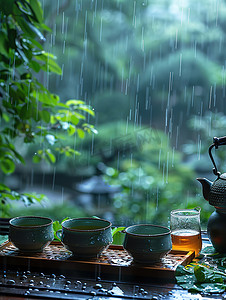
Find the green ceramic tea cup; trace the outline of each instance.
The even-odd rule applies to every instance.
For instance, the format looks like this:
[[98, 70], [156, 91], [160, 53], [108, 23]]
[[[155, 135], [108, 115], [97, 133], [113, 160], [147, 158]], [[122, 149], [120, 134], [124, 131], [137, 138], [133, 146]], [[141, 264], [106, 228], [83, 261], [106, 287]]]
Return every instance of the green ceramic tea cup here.
[[88, 259], [97, 258], [105, 248], [106, 249], [112, 242], [111, 222], [103, 219], [95, 218], [76, 218], [67, 220], [62, 223], [62, 230], [58, 230], [56, 234], [61, 240], [64, 246], [73, 253], [74, 256], [79, 259]]
[[52, 225], [53, 221], [49, 218], [36, 216], [21, 216], [11, 219], [9, 222], [9, 239], [20, 251], [25, 252], [42, 252], [45, 247], [50, 244], [50, 243], [54, 238], [53, 226]]
[[147, 224], [140, 224], [134, 225], [129, 227], [125, 229], [125, 237], [123, 245], [124, 249], [133, 257], [134, 262], [145, 264], [150, 264], [160, 260], [164, 256], [171, 251], [172, 247], [171, 236], [171, 231], [167, 228], [162, 226]]

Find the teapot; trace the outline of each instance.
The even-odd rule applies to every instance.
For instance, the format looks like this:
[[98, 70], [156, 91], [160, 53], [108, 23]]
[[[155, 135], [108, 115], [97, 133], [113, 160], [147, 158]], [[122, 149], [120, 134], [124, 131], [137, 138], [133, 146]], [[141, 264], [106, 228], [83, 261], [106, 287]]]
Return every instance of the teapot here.
[[211, 159], [214, 166], [213, 171], [213, 173], [218, 177], [212, 182], [205, 178], [197, 178], [198, 181], [202, 184], [203, 192], [203, 197], [208, 201], [210, 205], [215, 206], [216, 210], [222, 213], [226, 213], [226, 173], [221, 174], [217, 169], [216, 165], [211, 152], [211, 151], [214, 146], [217, 150], [220, 145], [226, 145], [226, 136], [224, 137], [219, 137], [221, 138], [214, 137], [213, 139], [213, 143], [209, 148], [209, 155]]
[[207, 233], [210, 240], [212, 244], [216, 251], [222, 253], [226, 253], [226, 173], [221, 174], [217, 169], [216, 165], [211, 152], [212, 148], [218, 149], [218, 147], [222, 145], [226, 145], [226, 136], [218, 138], [216, 137], [213, 138], [213, 144], [209, 148], [209, 155], [212, 161], [214, 167], [212, 172], [218, 177], [212, 182], [205, 178], [196, 178], [202, 184], [203, 192], [203, 197], [208, 201], [210, 205], [214, 206], [217, 209], [211, 215], [208, 221], [207, 226]]

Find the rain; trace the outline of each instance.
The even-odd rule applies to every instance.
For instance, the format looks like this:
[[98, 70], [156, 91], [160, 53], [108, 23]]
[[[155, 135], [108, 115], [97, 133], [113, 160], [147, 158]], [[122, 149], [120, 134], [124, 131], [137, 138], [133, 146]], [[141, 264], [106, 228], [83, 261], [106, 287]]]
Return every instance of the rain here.
[[[55, 137], [50, 128], [46, 141], [40, 140], [32, 145], [18, 144], [28, 162], [27, 166], [19, 166], [14, 174], [7, 179], [7, 184], [21, 192], [34, 192], [46, 194], [47, 198], [41, 203], [37, 203], [28, 207], [30, 213], [45, 213], [57, 220], [61, 220], [66, 217], [95, 216], [108, 218], [117, 226], [143, 222], [168, 224], [171, 209], [198, 205], [211, 212], [211, 207], [206, 208], [201, 192], [201, 188], [194, 178], [206, 175], [213, 179], [212, 166], [208, 156], [208, 149], [213, 137], [225, 135], [225, 59], [224, 55], [225, 33], [225, 2], [213, 0], [195, 2], [190, 0], [182, 1], [135, 1], [86, 0], [68, 1], [42, 0], [44, 20], [50, 30], [45, 31], [42, 45], [45, 51], [52, 53], [61, 69], [61, 74], [55, 74], [49, 70], [45, 73], [36, 74], [38, 78], [47, 89], [59, 96], [62, 104], [71, 99], [84, 101], [94, 113], [94, 117], [85, 110], [77, 116], [82, 120], [68, 136], [61, 133], [62, 143]], [[49, 164], [42, 160], [39, 164], [32, 165], [32, 156], [44, 155], [51, 147], [57, 161]], [[226, 156], [222, 147], [213, 154], [223, 171]], [[19, 214], [24, 208], [21, 203], [13, 203], [14, 214]], [[54, 147], [68, 151], [66, 155], [54, 152]], [[101, 177], [103, 191], [98, 190], [97, 181]], [[65, 121], [63, 126], [69, 133], [70, 124]], [[89, 131], [84, 124], [92, 125], [94, 129]], [[74, 151], [71, 156], [67, 147], [71, 147]]]

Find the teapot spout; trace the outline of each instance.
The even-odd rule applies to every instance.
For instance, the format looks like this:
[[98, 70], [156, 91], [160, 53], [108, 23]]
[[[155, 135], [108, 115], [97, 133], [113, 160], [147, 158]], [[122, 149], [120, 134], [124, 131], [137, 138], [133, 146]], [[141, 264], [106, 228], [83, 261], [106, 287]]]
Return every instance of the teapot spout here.
[[202, 185], [203, 193], [203, 197], [208, 201], [209, 199], [210, 191], [212, 184], [213, 183], [209, 180], [205, 178], [197, 178], [197, 179]]

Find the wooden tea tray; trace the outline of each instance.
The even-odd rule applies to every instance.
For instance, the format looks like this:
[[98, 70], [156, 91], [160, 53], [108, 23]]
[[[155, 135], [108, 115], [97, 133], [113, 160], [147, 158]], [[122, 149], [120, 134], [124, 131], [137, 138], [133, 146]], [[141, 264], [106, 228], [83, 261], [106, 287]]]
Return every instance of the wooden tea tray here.
[[194, 251], [179, 251], [173, 250], [159, 262], [152, 265], [143, 265], [134, 263], [132, 257], [124, 250], [122, 246], [116, 245], [111, 245], [108, 249], [104, 251], [98, 259], [87, 261], [75, 260], [72, 256], [71, 252], [64, 248], [64, 246], [59, 242], [53, 242], [48, 246], [44, 250], [42, 253], [27, 254], [20, 252], [17, 248], [13, 246], [11, 242], [7, 241], [0, 246], [0, 265], [5, 269], [10, 267], [19, 270], [24, 268], [28, 270], [37, 269], [37, 268], [48, 274], [52, 272], [63, 274], [78, 275], [85, 274], [86, 277], [95, 278], [100, 277], [107, 280], [122, 281], [145, 278], [149, 280], [151, 278], [155, 278], [171, 280], [175, 280], [175, 271], [178, 265], [187, 265], [195, 256]]

